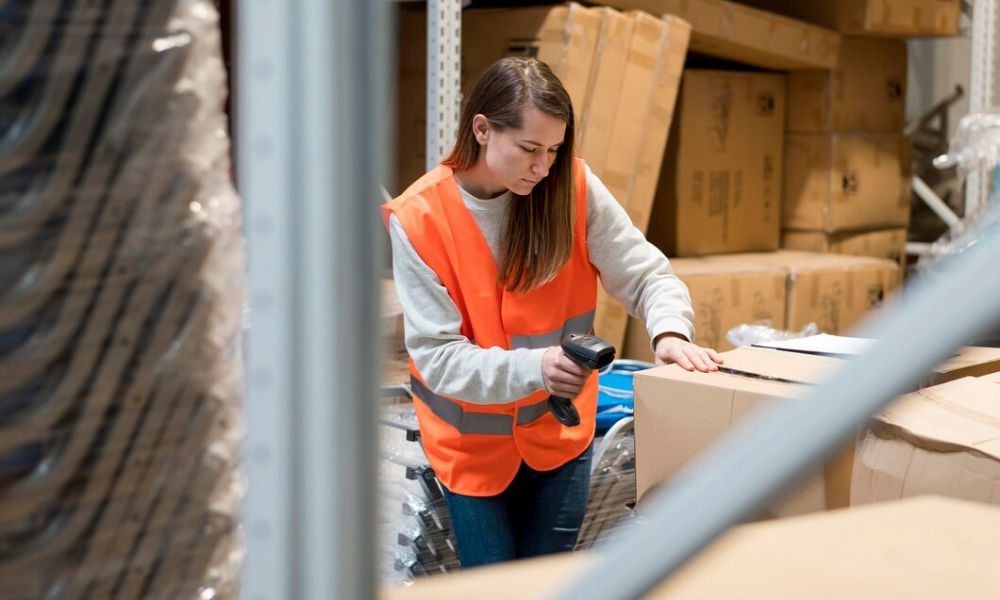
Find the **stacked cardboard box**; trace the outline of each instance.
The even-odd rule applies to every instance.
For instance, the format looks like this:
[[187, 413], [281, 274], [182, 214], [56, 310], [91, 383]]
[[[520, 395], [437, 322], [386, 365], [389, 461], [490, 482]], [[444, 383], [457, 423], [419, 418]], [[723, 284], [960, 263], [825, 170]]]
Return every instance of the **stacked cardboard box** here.
[[906, 47], [903, 41], [844, 36], [841, 44], [837, 66], [833, 70], [796, 72], [789, 75], [789, 107], [786, 128], [782, 247], [866, 255], [903, 260], [910, 203], [910, 175], [908, 141], [902, 136], [906, 70]]
[[[675, 273], [687, 286], [690, 292], [695, 316], [695, 326], [699, 343], [720, 350], [732, 349], [732, 345], [727, 342], [726, 334], [731, 328], [744, 323], [764, 323], [780, 329], [785, 329], [788, 272], [777, 267], [736, 260], [721, 263], [702, 258], [678, 258], [670, 261]], [[650, 338], [645, 326], [639, 319], [631, 317], [621, 357], [652, 362], [653, 358]]]
[[670, 256], [691, 256], [730, 252], [773, 250], [778, 249], [781, 203], [782, 136], [785, 107], [785, 76], [776, 74], [690, 69], [684, 72], [677, 118], [670, 136], [657, 191], [648, 238]]
[[[882, 259], [783, 250], [765, 253], [722, 254], [698, 258], [681, 258], [671, 260], [675, 273], [689, 288], [695, 313], [697, 343], [721, 350], [733, 348], [725, 336], [731, 328], [744, 323], [769, 325], [778, 329], [799, 330], [814, 322], [822, 333], [844, 334], [893, 294], [900, 284], [899, 263]], [[622, 355], [626, 358], [649, 361], [653, 360], [649, 335], [642, 323], [632, 318]]]

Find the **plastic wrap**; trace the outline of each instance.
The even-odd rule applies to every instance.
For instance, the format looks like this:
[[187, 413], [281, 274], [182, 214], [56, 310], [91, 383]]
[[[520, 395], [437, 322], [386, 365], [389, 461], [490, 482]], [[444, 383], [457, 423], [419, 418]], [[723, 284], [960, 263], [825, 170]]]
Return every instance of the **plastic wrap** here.
[[242, 403], [241, 340], [243, 298], [240, 206], [229, 177], [229, 150], [223, 106], [226, 90], [215, 7], [206, 0], [159, 0], [53, 1], [9, 0], [0, 3], [0, 546], [0, 598], [235, 598], [240, 551], [237, 511], [243, 487], [237, 467]]
[[735, 347], [748, 346], [765, 342], [770, 342], [809, 337], [819, 333], [816, 323], [808, 323], [803, 329], [797, 332], [777, 329], [766, 325], [758, 324], [740, 324], [727, 331], [726, 338]]
[[[958, 130], [952, 138], [947, 154], [935, 159], [934, 163], [939, 169], [957, 165], [963, 174], [979, 170], [991, 183], [988, 201], [978, 209], [979, 213], [965, 215], [966, 228], [956, 235], [946, 235], [934, 243], [929, 257], [939, 258], [959, 254], [974, 245], [985, 235], [1000, 233], [1000, 107], [995, 107], [986, 112], [969, 114], [960, 120]], [[927, 267], [927, 257], [918, 266]]]
[[968, 114], [960, 119], [957, 130], [950, 140], [948, 153], [934, 160], [934, 165], [939, 168], [945, 168], [957, 165], [962, 172], [967, 173], [974, 170], [992, 171], [1000, 162], [1000, 107], [994, 107], [985, 112]]

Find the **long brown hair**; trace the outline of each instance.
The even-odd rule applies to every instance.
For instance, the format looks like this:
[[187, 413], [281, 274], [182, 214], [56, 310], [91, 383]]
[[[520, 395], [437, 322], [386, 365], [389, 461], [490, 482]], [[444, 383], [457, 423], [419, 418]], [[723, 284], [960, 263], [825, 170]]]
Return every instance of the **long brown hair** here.
[[562, 84], [546, 64], [534, 58], [522, 57], [507, 57], [496, 62], [483, 73], [467, 100], [462, 113], [457, 141], [451, 153], [443, 162], [456, 170], [468, 169], [476, 163], [481, 149], [473, 133], [473, 118], [478, 114], [484, 115], [493, 128], [500, 131], [510, 128], [517, 129], [522, 126], [522, 111], [529, 103], [541, 111], [566, 122], [565, 136], [549, 173], [527, 196], [516, 195], [510, 205], [502, 235], [499, 259], [499, 284], [514, 292], [526, 292], [545, 283], [555, 276], [570, 257], [573, 240], [574, 208], [573, 161], [574, 117], [570, 98]]

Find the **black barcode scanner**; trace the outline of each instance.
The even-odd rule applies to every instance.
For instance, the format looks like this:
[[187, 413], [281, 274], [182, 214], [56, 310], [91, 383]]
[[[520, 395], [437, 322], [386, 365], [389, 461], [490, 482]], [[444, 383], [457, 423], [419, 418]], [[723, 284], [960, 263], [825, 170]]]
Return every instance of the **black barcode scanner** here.
[[[614, 360], [616, 352], [614, 346], [599, 337], [592, 335], [569, 334], [562, 340], [561, 347], [564, 354], [574, 362], [591, 369], [600, 369], [608, 365]], [[547, 402], [550, 410], [558, 421], [566, 427], [577, 427], [581, 423], [578, 411], [569, 399], [551, 395]]]

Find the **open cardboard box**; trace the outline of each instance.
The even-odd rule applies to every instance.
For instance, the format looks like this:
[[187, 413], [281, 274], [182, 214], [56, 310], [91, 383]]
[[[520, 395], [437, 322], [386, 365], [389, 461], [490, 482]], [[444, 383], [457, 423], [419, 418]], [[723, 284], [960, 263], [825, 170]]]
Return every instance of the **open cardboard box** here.
[[904, 395], [878, 415], [860, 438], [852, 476], [851, 504], [856, 505], [904, 498], [929, 493], [992, 504], [1000, 504], [1000, 375], [994, 374], [983, 378], [967, 377]]

